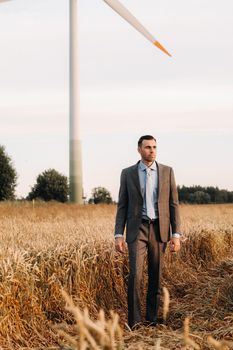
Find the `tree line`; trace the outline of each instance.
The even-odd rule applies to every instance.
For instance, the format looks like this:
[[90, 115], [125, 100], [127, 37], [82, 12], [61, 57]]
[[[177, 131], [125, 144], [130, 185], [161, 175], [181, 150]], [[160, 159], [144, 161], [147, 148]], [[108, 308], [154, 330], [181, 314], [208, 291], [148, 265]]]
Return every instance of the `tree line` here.
[[233, 191], [229, 191], [224, 189], [220, 189], [217, 187], [209, 186], [205, 187], [199, 186], [190, 186], [192, 187], [182, 186], [183, 187], [178, 186], [179, 201], [183, 203], [198, 204], [219, 203], [233, 203]]
[[[48, 169], [37, 176], [36, 183], [32, 187], [25, 200], [41, 200], [48, 201], [53, 200], [61, 202], [67, 202], [69, 198], [69, 191], [68, 178], [54, 169]], [[233, 192], [211, 186], [206, 187], [198, 186], [193, 186], [189, 187], [185, 186], [178, 186], [179, 201], [182, 203], [198, 204], [219, 203], [233, 203]], [[0, 145], [0, 201], [9, 200], [16, 200], [15, 192], [17, 181], [17, 173], [12, 161], [8, 154], [6, 152], [5, 147]], [[113, 203], [112, 197], [109, 191], [104, 187], [96, 187], [93, 188], [91, 197], [85, 201], [91, 204], [95, 204], [104, 203], [109, 204]]]

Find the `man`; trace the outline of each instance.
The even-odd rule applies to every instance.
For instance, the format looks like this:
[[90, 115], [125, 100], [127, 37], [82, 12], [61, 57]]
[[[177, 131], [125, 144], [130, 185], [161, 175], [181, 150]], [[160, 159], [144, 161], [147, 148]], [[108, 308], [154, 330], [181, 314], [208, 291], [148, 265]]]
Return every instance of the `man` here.
[[150, 135], [145, 135], [140, 138], [138, 142], [138, 149], [141, 159], [138, 163], [122, 171], [121, 178], [115, 228], [115, 247], [118, 252], [124, 252], [125, 246], [123, 235], [126, 225], [126, 241], [128, 245], [130, 274], [128, 284], [128, 323], [131, 328], [142, 321], [141, 314], [141, 294], [140, 292], [143, 274], [143, 265], [146, 252], [148, 260], [148, 287], [146, 305], [146, 321], [154, 325], [158, 323], [157, 317], [160, 298], [160, 279], [163, 256], [168, 241], [170, 241], [170, 248], [171, 252], [177, 252], [180, 248], [180, 220], [177, 190], [174, 175], [172, 168], [156, 162], [156, 139]]

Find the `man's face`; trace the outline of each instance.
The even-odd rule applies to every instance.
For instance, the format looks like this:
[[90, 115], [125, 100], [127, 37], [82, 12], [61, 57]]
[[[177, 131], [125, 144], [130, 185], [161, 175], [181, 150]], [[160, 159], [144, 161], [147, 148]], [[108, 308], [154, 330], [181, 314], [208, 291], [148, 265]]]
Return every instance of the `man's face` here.
[[153, 140], [143, 140], [143, 141], [140, 147], [138, 147], [138, 152], [140, 153], [142, 160], [146, 162], [151, 163], [155, 160], [156, 156], [156, 141], [152, 139]]

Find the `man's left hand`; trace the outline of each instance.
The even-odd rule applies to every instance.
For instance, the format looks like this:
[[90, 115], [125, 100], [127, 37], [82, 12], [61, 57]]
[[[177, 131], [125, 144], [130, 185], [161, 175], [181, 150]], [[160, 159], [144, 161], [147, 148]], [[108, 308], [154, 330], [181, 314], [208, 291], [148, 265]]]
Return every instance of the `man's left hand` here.
[[181, 246], [180, 242], [180, 238], [171, 238], [170, 243], [170, 251], [173, 253], [178, 252], [180, 250]]

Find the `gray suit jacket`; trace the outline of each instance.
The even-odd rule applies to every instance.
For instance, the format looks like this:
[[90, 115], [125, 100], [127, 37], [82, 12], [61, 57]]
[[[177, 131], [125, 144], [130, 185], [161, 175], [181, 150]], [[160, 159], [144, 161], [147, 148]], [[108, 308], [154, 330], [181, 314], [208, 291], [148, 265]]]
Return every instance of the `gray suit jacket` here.
[[[124, 234], [125, 227], [126, 225], [126, 241], [129, 243], [133, 242], [136, 238], [141, 224], [142, 217], [143, 199], [140, 186], [138, 171], [138, 163], [123, 170], [121, 176], [120, 186], [115, 228], [115, 234]], [[159, 215], [160, 237], [162, 242], [170, 241], [171, 233], [180, 233], [180, 221], [178, 197], [177, 189], [175, 181], [173, 169], [168, 166], [157, 163], [156, 162], [158, 171], [158, 207]]]

